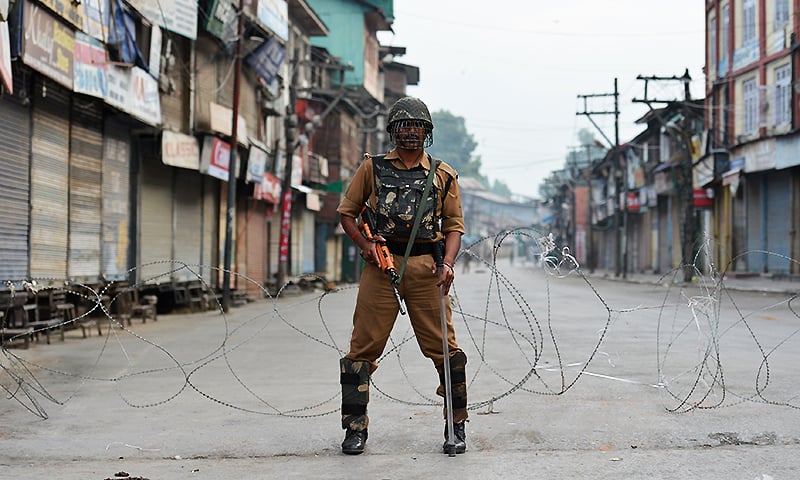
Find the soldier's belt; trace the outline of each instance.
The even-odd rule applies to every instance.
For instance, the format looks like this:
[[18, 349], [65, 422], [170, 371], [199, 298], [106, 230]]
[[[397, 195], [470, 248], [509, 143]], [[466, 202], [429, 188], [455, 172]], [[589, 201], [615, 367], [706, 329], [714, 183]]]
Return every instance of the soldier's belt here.
[[[414, 243], [409, 256], [432, 255], [434, 252], [434, 243], [427, 242], [425, 243]], [[390, 252], [395, 255], [404, 255], [408, 244], [404, 242], [397, 242], [387, 241], [386, 244]]]

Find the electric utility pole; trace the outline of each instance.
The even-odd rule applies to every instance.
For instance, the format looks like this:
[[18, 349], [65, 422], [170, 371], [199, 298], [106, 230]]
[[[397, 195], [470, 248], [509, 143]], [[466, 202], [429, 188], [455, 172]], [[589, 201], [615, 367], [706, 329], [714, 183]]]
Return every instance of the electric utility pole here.
[[[618, 78], [614, 78], [614, 93], [586, 94], [577, 96], [583, 99], [584, 109], [582, 112], [576, 112], [576, 115], [583, 115], [587, 117], [592, 124], [609, 145], [614, 156], [615, 160], [613, 166], [613, 171], [611, 177], [615, 183], [617, 197], [619, 197], [619, 187], [616, 173], [619, 169], [618, 151], [619, 143], [619, 103]], [[619, 276], [621, 270], [624, 278], [626, 270], [621, 268], [621, 259], [626, 257], [626, 252], [624, 227], [621, 217], [622, 213], [619, 206], [616, 211], [615, 218], [617, 241], [615, 268], [615, 276]], [[614, 115], [614, 141], [613, 143], [597, 124], [592, 117], [592, 115]], [[590, 111], [588, 107], [588, 99], [599, 97], [614, 97], [614, 107], [613, 111]], [[589, 200], [589, 208], [591, 211], [591, 197]], [[590, 221], [588, 227], [591, 231], [592, 226]], [[622, 201], [626, 201], [625, 196]], [[590, 252], [592, 247], [589, 246]]]
[[286, 150], [284, 170], [284, 177], [282, 183], [280, 211], [281, 211], [281, 222], [279, 244], [279, 256], [278, 275], [276, 288], [281, 289], [285, 283], [289, 270], [288, 265], [289, 259], [292, 201], [292, 192], [291, 179], [293, 171], [293, 159], [299, 135], [298, 126], [299, 122], [296, 112], [296, 87], [299, 59], [299, 52], [295, 51], [292, 57], [289, 87], [289, 102], [286, 108], [285, 126], [285, 134]]
[[232, 247], [233, 225], [236, 208], [236, 175], [238, 144], [238, 119], [240, 95], [242, 48], [242, 39], [244, 28], [244, 17], [243, 8], [246, 0], [240, 0], [238, 16], [236, 50], [234, 64], [234, 90], [232, 114], [232, 130], [230, 145], [230, 155], [228, 169], [227, 202], [225, 239], [224, 244], [223, 287], [222, 306], [224, 312], [228, 312], [230, 305], [230, 286], [232, 255]]
[[[685, 156], [680, 163], [680, 175], [678, 186], [679, 198], [683, 196], [684, 206], [684, 218], [680, 225], [682, 229], [681, 262], [684, 282], [690, 282], [694, 273], [694, 239], [695, 235], [694, 220], [693, 176], [692, 153], [693, 147], [691, 141], [692, 133], [690, 107], [689, 103], [691, 99], [690, 88], [691, 78], [687, 68], [682, 76], [637, 76], [637, 79], [645, 82], [644, 99], [633, 99], [633, 103], [644, 103], [654, 112], [653, 104], [661, 104], [670, 105], [679, 104], [683, 106], [684, 119], [678, 126], [679, 144], [685, 149]], [[667, 100], [648, 97], [648, 85], [650, 81], [661, 82], [679, 82], [683, 84], [684, 101], [680, 101], [676, 99]], [[655, 115], [663, 127], [667, 127], [666, 123], [661, 116]], [[664, 161], [668, 159], [660, 159]], [[671, 243], [671, 239], [667, 240]]]

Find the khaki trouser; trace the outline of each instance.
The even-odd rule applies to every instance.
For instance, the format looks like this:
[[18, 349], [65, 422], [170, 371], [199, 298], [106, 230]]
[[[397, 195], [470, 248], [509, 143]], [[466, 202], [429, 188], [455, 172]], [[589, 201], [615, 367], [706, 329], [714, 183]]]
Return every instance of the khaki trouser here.
[[[351, 360], [369, 362], [371, 374], [377, 369], [376, 360], [383, 352], [399, 311], [399, 307], [395, 298], [387, 275], [371, 264], [366, 264], [361, 279], [353, 320], [354, 326], [350, 343], [350, 352], [344, 357]], [[398, 289], [403, 299], [420, 348], [424, 356], [431, 359], [438, 369], [444, 362], [441, 336], [440, 293], [437, 286], [438, 274], [431, 271], [434, 264], [433, 255], [421, 255], [408, 258], [406, 267]], [[456, 341], [449, 298], [445, 300], [448, 331], [448, 345], [451, 355], [460, 350]], [[395, 255], [394, 260], [399, 273], [402, 266], [403, 257]]]
[[[370, 375], [378, 368], [376, 361], [382, 354], [399, 312], [399, 308], [387, 275], [371, 264], [366, 264], [361, 279], [353, 320], [354, 326], [351, 338], [349, 353], [343, 358], [355, 362], [366, 362]], [[436, 285], [439, 278], [432, 270], [434, 263], [432, 255], [409, 256], [398, 290], [403, 299], [419, 346], [424, 356], [430, 358], [442, 378], [444, 358], [443, 354], [440, 310], [441, 306], [440, 290]], [[466, 382], [464, 370], [466, 358], [456, 341], [452, 320], [452, 311], [448, 297], [445, 301], [447, 327], [448, 349], [452, 360], [457, 353], [457, 365], [450, 364], [455, 374], [453, 382], [454, 404], [453, 413], [455, 422], [464, 421], [468, 416], [466, 405]], [[343, 428], [353, 428], [352, 425], [367, 425], [366, 408], [361, 415], [349, 406], [345, 408], [354, 415], [345, 415], [344, 400], [343, 405]], [[362, 396], [368, 400], [368, 391], [358, 393], [353, 385], [343, 384], [343, 397]], [[402, 266], [402, 257], [394, 256], [395, 265], [399, 272]], [[444, 397], [444, 386], [440, 385], [436, 393]], [[368, 385], [362, 385], [360, 389], [368, 388]]]

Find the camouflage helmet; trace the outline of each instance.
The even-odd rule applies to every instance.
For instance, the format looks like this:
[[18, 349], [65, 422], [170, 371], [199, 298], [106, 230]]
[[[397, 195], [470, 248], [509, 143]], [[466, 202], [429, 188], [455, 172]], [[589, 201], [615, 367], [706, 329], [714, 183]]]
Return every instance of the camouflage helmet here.
[[[413, 97], [403, 97], [396, 101], [391, 107], [388, 114], [386, 130], [389, 132], [392, 143], [399, 148], [413, 150], [431, 146], [433, 142], [433, 122], [427, 106], [420, 99]], [[410, 128], [422, 128], [425, 132], [424, 138], [420, 135], [400, 130]]]

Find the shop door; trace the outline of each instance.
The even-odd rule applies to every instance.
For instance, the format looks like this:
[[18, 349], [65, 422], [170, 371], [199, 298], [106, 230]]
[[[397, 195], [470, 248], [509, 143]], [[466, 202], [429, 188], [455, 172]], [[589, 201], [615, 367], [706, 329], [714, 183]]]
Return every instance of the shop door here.
[[[30, 109], [24, 106], [11, 95], [3, 95], [0, 100], [0, 136], [0, 192], [0, 223], [0, 256], [3, 260], [0, 264], [0, 280], [18, 280], [28, 277], [28, 248], [30, 185], [29, 155], [30, 151]], [[14, 84], [15, 92], [23, 86]]]
[[45, 88], [43, 77], [38, 77], [33, 96], [33, 123], [31, 147], [31, 215], [30, 238], [30, 272], [32, 277], [62, 280], [67, 276], [68, 242], [69, 170], [69, 92], [52, 82], [48, 82]]
[[70, 136], [69, 201], [69, 219], [68, 274], [70, 278], [90, 282], [100, 279], [101, 249], [102, 234], [101, 229], [102, 158], [103, 148], [102, 115], [100, 104], [91, 101], [75, 99], [73, 103]]

